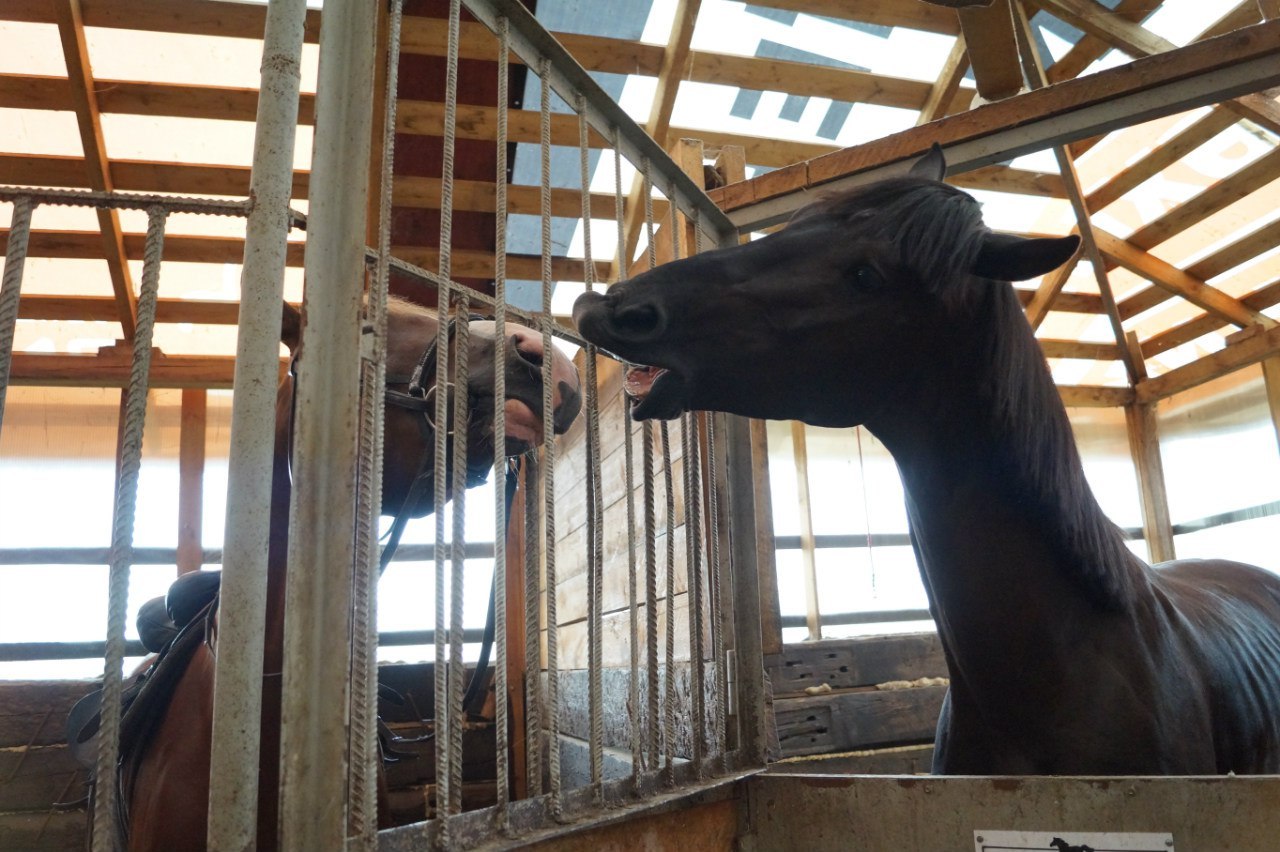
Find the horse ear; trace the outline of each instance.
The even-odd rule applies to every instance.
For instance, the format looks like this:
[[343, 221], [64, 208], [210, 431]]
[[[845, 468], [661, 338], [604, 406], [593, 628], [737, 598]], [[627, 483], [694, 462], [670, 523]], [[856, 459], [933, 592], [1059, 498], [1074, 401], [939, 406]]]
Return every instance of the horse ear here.
[[301, 334], [302, 318], [299, 309], [285, 301], [282, 306], [281, 341], [291, 353], [296, 352], [300, 341]]
[[1060, 266], [1073, 256], [1079, 248], [1080, 240], [1078, 234], [1057, 238], [1027, 238], [1013, 235], [989, 233], [984, 238], [982, 247], [971, 271], [977, 276], [1004, 281], [1021, 281], [1042, 275]]
[[927, 153], [910, 168], [908, 175], [941, 181], [945, 178], [946, 168], [945, 155], [940, 145], [935, 142]]

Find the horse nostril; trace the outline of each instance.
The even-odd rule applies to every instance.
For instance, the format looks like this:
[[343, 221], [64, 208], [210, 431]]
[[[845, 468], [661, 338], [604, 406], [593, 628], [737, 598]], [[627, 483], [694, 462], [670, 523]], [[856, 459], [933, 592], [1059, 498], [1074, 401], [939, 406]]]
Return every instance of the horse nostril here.
[[651, 333], [658, 328], [661, 318], [660, 313], [655, 305], [648, 303], [642, 303], [622, 307], [615, 312], [613, 318], [617, 331], [637, 335]]
[[541, 349], [527, 349], [517, 344], [516, 349], [517, 356], [526, 363], [535, 368], [541, 368], [544, 362], [544, 358]]

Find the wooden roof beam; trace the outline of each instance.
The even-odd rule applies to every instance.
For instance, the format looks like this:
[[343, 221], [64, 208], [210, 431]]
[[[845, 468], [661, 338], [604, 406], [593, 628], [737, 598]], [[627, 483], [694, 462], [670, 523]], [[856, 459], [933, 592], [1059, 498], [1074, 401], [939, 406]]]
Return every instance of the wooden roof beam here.
[[[1105, 41], [1114, 47], [1136, 58], [1149, 56], [1177, 49], [1176, 45], [1120, 15], [1116, 15], [1096, 0], [1032, 0], [1041, 8], [1062, 20]], [[1280, 134], [1280, 105], [1263, 95], [1255, 93], [1228, 102], [1224, 106], [1241, 117], [1250, 119], [1274, 133]]]
[[[63, 296], [32, 294], [25, 294], [20, 297], [18, 318], [26, 320], [97, 321], [113, 321], [114, 303], [110, 297], [90, 296]], [[238, 322], [239, 303], [232, 301], [168, 298], [157, 299], [156, 323], [183, 323], [217, 325], [234, 325]]]
[[1101, 252], [1120, 265], [1171, 293], [1179, 296], [1226, 321], [1244, 328], [1254, 324], [1270, 327], [1275, 326], [1275, 321], [1258, 311], [1248, 307], [1238, 300], [1134, 245], [1101, 229], [1095, 228], [1095, 237]]
[[1242, 339], [1229, 344], [1221, 350], [1159, 376], [1139, 383], [1135, 388], [1136, 401], [1141, 402], [1153, 402], [1190, 389], [1243, 368], [1280, 354], [1280, 325], [1248, 335]]
[[[132, 359], [128, 351], [116, 351], [97, 355], [85, 355], [54, 353], [14, 353], [11, 372], [11, 383], [15, 385], [77, 387], [106, 387], [125, 388], [129, 383]], [[154, 349], [148, 378], [149, 388], [195, 388], [232, 389], [234, 371], [234, 356], [167, 356]], [[280, 359], [281, 376], [287, 368], [287, 359]]]
[[[77, 120], [80, 138], [85, 157], [86, 173], [90, 188], [99, 191], [113, 191], [113, 186], [94, 89], [94, 85], [81, 14], [79, 0], [57, 0], [53, 4], [57, 11], [59, 33], [68, 74], [68, 85]], [[133, 340], [137, 318], [137, 301], [124, 247], [118, 209], [96, 208], [102, 243], [102, 255], [106, 260], [123, 336], [126, 340]]]
[[967, 48], [963, 34], [958, 35], [937, 79], [920, 111], [916, 124], [924, 124], [946, 115], [952, 111], [961, 83], [969, 67], [969, 62]]
[[[178, 2], [156, 3], [151, 0], [80, 0], [85, 26], [195, 35], [261, 39], [265, 26], [265, 6], [220, 0], [182, 0]], [[7, 0], [0, 8], [0, 20], [40, 23], [56, 23], [54, 16], [50, 13], [47, 0]], [[320, 9], [307, 11], [304, 39], [307, 43], [318, 44]]]
[[711, 192], [739, 228], [759, 228], [782, 221], [808, 200], [810, 192], [820, 187], [831, 192], [901, 172], [935, 142], [944, 148], [950, 168], [957, 173], [1114, 130], [1280, 84], [1280, 25], [1280, 21], [1260, 24], [1214, 39], [1022, 95], [901, 132]]
[[[1204, 281], [1208, 281], [1273, 248], [1280, 244], [1280, 230], [1271, 225], [1264, 225], [1187, 267], [1185, 272], [1195, 278]], [[1127, 319], [1146, 311], [1170, 297], [1169, 292], [1155, 286], [1130, 295], [1120, 306], [1122, 316]]]
[[[676, 7], [671, 36], [664, 54], [656, 90], [645, 129], [663, 149], [669, 148], [670, 120], [680, 83], [690, 62], [690, 46], [702, 0], [680, 0]], [[637, 172], [633, 179], [625, 204], [623, 231], [625, 235], [624, 255], [614, 260], [611, 278], [620, 278], [633, 257], [644, 221], [644, 203], [645, 183], [643, 174]]]
[[1015, 47], [1014, 24], [1010, 4], [1016, 0], [997, 0], [986, 6], [970, 6], [957, 10], [971, 65], [977, 85], [978, 94], [988, 102], [1003, 100], [1018, 94], [1024, 87], [1023, 71], [1019, 64]]
[[[1142, 343], [1142, 350], [1145, 356], [1149, 358], [1223, 328], [1227, 323], [1215, 314], [1206, 313], [1154, 335]], [[1280, 279], [1240, 299], [1241, 303], [1251, 310], [1263, 310], [1280, 302]]]
[[[165, 261], [240, 264], [243, 259], [243, 240], [238, 238], [183, 235], [165, 236]], [[101, 246], [96, 233], [88, 231], [53, 230], [32, 230], [29, 244], [29, 257], [96, 259], [101, 257]], [[453, 271], [455, 278], [492, 278], [494, 269], [492, 252], [454, 249]], [[535, 255], [508, 254], [508, 274], [511, 279], [538, 280], [541, 276], [541, 258]], [[438, 251], [417, 246], [392, 246], [392, 255], [431, 270], [438, 262]], [[553, 277], [558, 280], [583, 281], [583, 258], [558, 257], [553, 259]], [[126, 254], [131, 259], [142, 259], [146, 235], [125, 233], [123, 237]], [[286, 262], [289, 267], [302, 267], [304, 243], [289, 242]], [[605, 280], [608, 265], [598, 262], [595, 267], [597, 280]], [[0, 229], [0, 251], [7, 245], [9, 229]]]
[[951, 10], [915, 0], [877, 0], [873, 2], [850, 3], [846, 0], [752, 0], [752, 5], [813, 15], [893, 27], [897, 26], [955, 36], [959, 31], [958, 21]]
[[1215, 213], [1219, 212], [1257, 188], [1264, 186], [1280, 178], [1280, 146], [1232, 174], [1216, 182], [1187, 201], [1141, 227], [1127, 238], [1130, 242], [1144, 249], [1149, 249], [1187, 230]]
[[[1077, 221], [1076, 231], [1081, 238], [1081, 246], [1077, 254], [1089, 260], [1104, 309], [1116, 341], [1116, 348], [1132, 385], [1146, 375], [1145, 366], [1126, 343], [1126, 336], [1100, 250], [1073, 157], [1064, 143], [1053, 148], [1067, 194]], [[1048, 86], [1043, 64], [1035, 45], [1025, 7], [1015, 2], [1012, 9], [1014, 33], [1022, 67], [1033, 89], [1042, 89]], [[1052, 303], [1051, 298], [1043, 305], [1046, 312]]]
[[[919, 109], [932, 87], [923, 81], [844, 68], [813, 65], [802, 62], [686, 49], [688, 60], [680, 77], [685, 80], [760, 90], [784, 91], [788, 93], [912, 109]], [[558, 32], [552, 33], [585, 69], [592, 71], [662, 78], [668, 46], [602, 36]], [[408, 16], [403, 25], [402, 52], [443, 57], [447, 50], [446, 32], [437, 19]], [[464, 59], [496, 60], [496, 40], [483, 24], [463, 22], [460, 28], [459, 56]], [[673, 30], [671, 45], [678, 45], [679, 26]]]
[[[1086, 68], [1099, 59], [1112, 47], [1109, 43], [1091, 34], [1086, 30], [1083, 35], [1065, 55], [1047, 69], [1047, 77], [1051, 83], [1056, 83], [1079, 76]], [[1131, 22], [1140, 22], [1154, 9], [1150, 0], [1120, 0], [1113, 13]]]
[[1101, 210], [1158, 173], [1181, 159], [1187, 154], [1237, 122], [1239, 117], [1221, 106], [1216, 106], [1200, 119], [1173, 138], [1151, 150], [1137, 161], [1094, 189], [1087, 197], [1087, 202], [1091, 210]]

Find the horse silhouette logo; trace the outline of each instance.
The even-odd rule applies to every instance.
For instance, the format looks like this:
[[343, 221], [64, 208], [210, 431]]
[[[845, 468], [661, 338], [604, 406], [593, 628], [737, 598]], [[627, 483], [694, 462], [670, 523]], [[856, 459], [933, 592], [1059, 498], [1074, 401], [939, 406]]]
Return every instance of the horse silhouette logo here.
[[1050, 846], [1058, 852], [1095, 852], [1094, 848], [1086, 844], [1074, 845], [1069, 844], [1067, 841], [1060, 837], [1054, 837], [1050, 842]]

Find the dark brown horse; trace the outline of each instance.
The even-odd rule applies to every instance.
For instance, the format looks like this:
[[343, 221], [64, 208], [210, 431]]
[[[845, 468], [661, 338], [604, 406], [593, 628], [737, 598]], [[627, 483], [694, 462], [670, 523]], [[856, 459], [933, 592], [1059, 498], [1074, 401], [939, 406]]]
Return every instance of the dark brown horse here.
[[665, 265], [606, 292], [579, 297], [573, 314], [584, 337], [634, 363], [653, 366], [633, 372], [636, 418], [668, 418], [688, 409], [705, 409], [842, 427], [865, 424], [892, 452], [904, 481], [914, 548], [949, 666], [951, 686], [939, 720], [933, 769], [940, 773], [1149, 774], [1268, 773], [1280, 772], [1280, 577], [1251, 566], [1220, 560], [1173, 561], [1153, 569], [1129, 552], [1118, 529], [1103, 515], [1086, 482], [1064, 407], [1010, 282], [1057, 268], [1076, 251], [1078, 238], [1027, 239], [991, 233], [972, 197], [940, 182], [946, 166], [937, 148], [905, 176], [881, 180], [801, 209], [787, 228], [763, 239]]
[[[126, 718], [138, 718], [122, 746], [121, 788], [129, 850], [196, 850], [205, 848], [212, 716], [212, 692], [217, 643], [216, 614], [203, 614], [207, 622], [186, 648], [168, 652], [183, 654], [154, 696], [138, 696], [159, 704]], [[267, 591], [258, 830], [258, 849], [275, 849], [279, 783], [280, 701], [290, 486], [289, 465], [293, 386], [291, 377], [283, 383], [278, 396]], [[495, 349], [499, 343], [506, 348], [506, 451], [513, 456], [537, 445], [543, 438], [541, 364], [546, 356], [539, 333], [508, 322], [506, 341], [495, 341], [492, 322], [472, 321], [469, 335], [471, 424], [468, 435], [468, 467], [477, 474], [492, 468], [494, 440], [492, 425]], [[436, 338], [438, 323], [435, 313], [393, 298], [388, 315], [388, 401], [385, 418], [383, 514], [406, 512], [416, 518], [434, 511], [434, 487], [417, 488], [413, 506], [405, 505], [424, 457], [428, 477], [433, 443], [422, 427], [423, 412], [403, 405], [403, 386]], [[563, 353], [553, 350], [554, 433], [564, 433], [581, 408], [578, 371]], [[423, 379], [428, 388], [433, 384], [432, 364]]]

